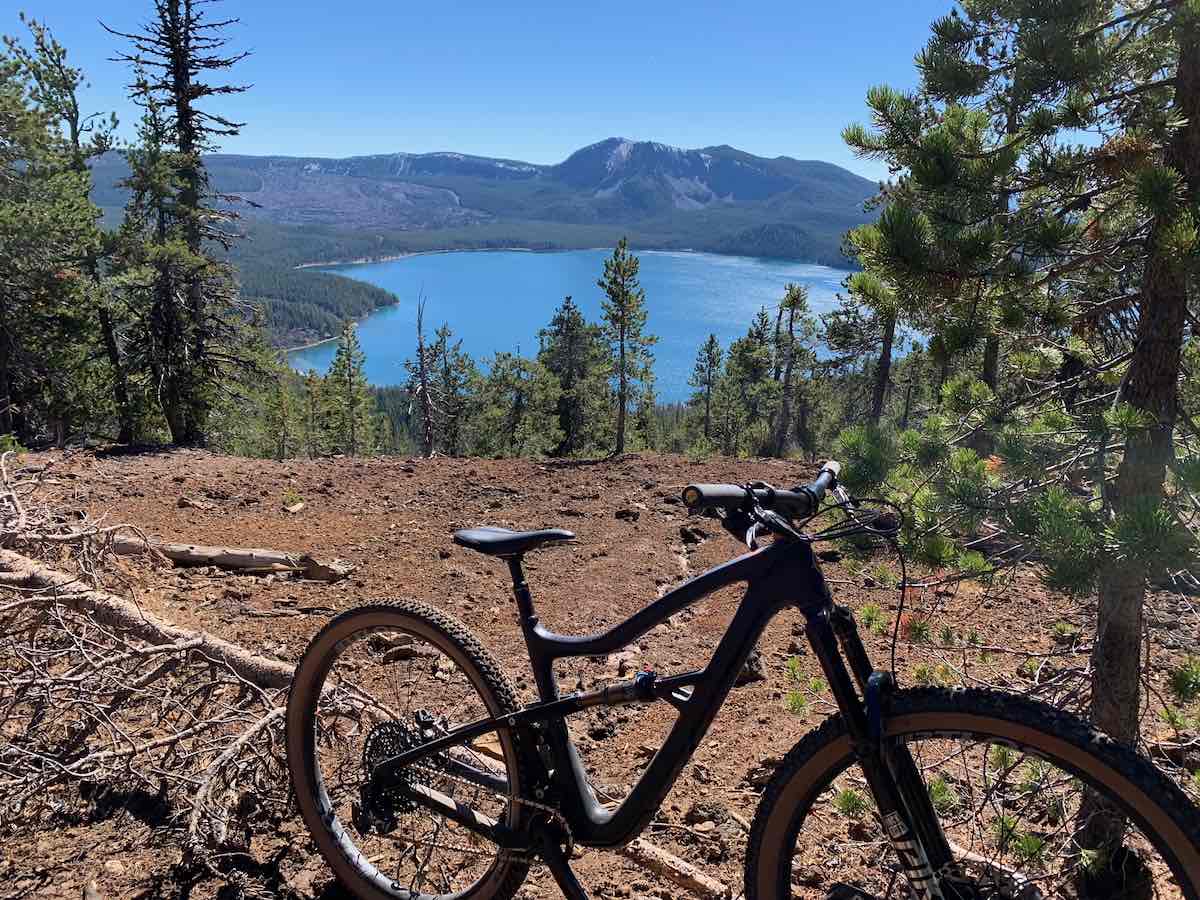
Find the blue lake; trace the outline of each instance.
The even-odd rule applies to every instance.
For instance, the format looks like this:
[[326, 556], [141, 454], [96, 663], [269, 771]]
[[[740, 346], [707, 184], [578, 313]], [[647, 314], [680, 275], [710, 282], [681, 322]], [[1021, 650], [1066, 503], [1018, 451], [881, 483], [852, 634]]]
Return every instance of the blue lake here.
[[[599, 320], [603, 295], [596, 282], [611, 251], [595, 250], [540, 253], [517, 251], [453, 252], [417, 255], [394, 261], [331, 267], [326, 270], [370, 283], [396, 293], [401, 302], [372, 314], [358, 326], [370, 383], [380, 386], [402, 384], [406, 379], [403, 363], [414, 347], [417, 296], [426, 296], [426, 329], [431, 332], [445, 321], [463, 342], [463, 348], [479, 361], [499, 350], [536, 355], [539, 329], [545, 327], [565, 295], [571, 295], [589, 320]], [[813, 313], [821, 313], [836, 305], [835, 294], [847, 272], [819, 265], [702, 253], [642, 251], [640, 280], [647, 297], [647, 331], [660, 339], [654, 350], [658, 394], [663, 401], [684, 400], [697, 351], [709, 334], [714, 332], [723, 345], [744, 334], [759, 307], [777, 305], [790, 281], [808, 286]], [[333, 342], [291, 352], [288, 359], [296, 369], [326, 371], [335, 351]]]

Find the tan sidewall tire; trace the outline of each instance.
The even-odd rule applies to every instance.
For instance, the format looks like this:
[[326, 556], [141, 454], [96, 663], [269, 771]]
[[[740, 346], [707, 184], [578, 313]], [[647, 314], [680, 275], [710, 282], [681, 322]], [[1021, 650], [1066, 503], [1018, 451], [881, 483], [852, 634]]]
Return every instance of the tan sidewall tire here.
[[[1155, 832], [1165, 841], [1159, 852], [1174, 856], [1179, 870], [1191, 884], [1184, 886], [1187, 900], [1200, 900], [1200, 813], [1183, 792], [1145, 759], [1073, 717], [1046, 706], [994, 691], [974, 690], [920, 689], [898, 693], [884, 728], [889, 736], [954, 733], [1010, 741], [1028, 750], [1037, 751], [1114, 797], [1119, 794], [1129, 814], [1138, 820], [1145, 833]], [[790, 878], [784, 875], [790, 864], [796, 815], [805, 815], [818, 795], [854, 758], [851, 741], [839, 719], [833, 719], [804, 738], [788, 755], [765, 790], [751, 830], [745, 878], [747, 900], [783, 900], [790, 896]]]
[[[326, 625], [310, 643], [297, 668], [288, 702], [286, 738], [288, 767], [293, 791], [301, 815], [321, 854], [342, 884], [363, 900], [393, 900], [410, 896], [405, 888], [388, 887], [365, 876], [354, 860], [349, 857], [323, 818], [312, 751], [313, 695], [327, 676], [331, 657], [340, 642], [363, 630], [386, 627], [409, 632], [435, 645], [456, 663], [473, 684], [492, 716], [518, 710], [517, 693], [494, 659], [462, 623], [431, 606], [413, 601], [380, 601], [341, 614]], [[472, 900], [510, 900], [524, 880], [529, 866], [520, 860], [498, 857], [483, 878], [470, 888], [452, 896]], [[517, 750], [510, 731], [500, 730], [499, 735], [511, 784], [520, 796], [523, 772]], [[515, 827], [520, 808], [518, 804], [511, 810], [509, 825]]]

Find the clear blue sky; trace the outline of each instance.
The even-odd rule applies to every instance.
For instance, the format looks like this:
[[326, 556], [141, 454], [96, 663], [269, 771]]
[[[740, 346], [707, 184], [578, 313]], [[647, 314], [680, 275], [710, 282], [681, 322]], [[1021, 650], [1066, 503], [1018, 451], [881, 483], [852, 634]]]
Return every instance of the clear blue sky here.
[[[243, 20], [229, 32], [233, 48], [253, 51], [234, 76], [254, 86], [246, 95], [220, 100], [210, 108], [249, 124], [223, 148], [238, 153], [334, 156], [448, 150], [554, 164], [581, 146], [615, 135], [691, 147], [727, 143], [755, 154], [829, 160], [875, 179], [885, 174], [876, 163], [855, 160], [838, 137], [844, 124], [865, 118], [864, 92], [878, 82], [906, 88], [914, 83], [913, 55], [926, 40], [930, 20], [949, 11], [951, 0], [895, 0], [891, 2], [697, 2], [608, 4], [563, 0], [545, 2], [481, 0], [408, 3], [393, 0], [228, 0], [209, 9]], [[109, 61], [120, 41], [101, 30], [97, 17], [116, 29], [132, 30], [147, 17], [150, 0], [34, 0], [0, 2], [0, 32], [17, 33], [20, 6], [48, 24], [94, 83], [86, 98], [93, 109], [116, 109], [129, 136], [137, 114], [123, 97], [128, 68]]]

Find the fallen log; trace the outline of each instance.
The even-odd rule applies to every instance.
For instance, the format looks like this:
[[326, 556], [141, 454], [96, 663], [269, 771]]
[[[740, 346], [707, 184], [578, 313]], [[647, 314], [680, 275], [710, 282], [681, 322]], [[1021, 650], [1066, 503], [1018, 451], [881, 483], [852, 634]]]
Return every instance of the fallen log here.
[[353, 573], [356, 567], [340, 560], [323, 562], [307, 554], [257, 548], [240, 548], [148, 541], [138, 538], [115, 536], [112, 541], [112, 551], [120, 555], [159, 554], [180, 565], [191, 566], [211, 566], [243, 572], [294, 572], [306, 579], [331, 582], [340, 580]]
[[155, 644], [168, 644], [184, 641], [197, 641], [195, 651], [222, 662], [247, 681], [267, 689], [285, 689], [291, 684], [293, 666], [253, 654], [244, 648], [208, 633], [179, 627], [119, 596], [87, 587], [76, 577], [56, 570], [9, 550], [0, 549], [0, 570], [16, 577], [5, 581], [6, 585], [44, 591], [64, 606], [88, 614], [99, 624]]

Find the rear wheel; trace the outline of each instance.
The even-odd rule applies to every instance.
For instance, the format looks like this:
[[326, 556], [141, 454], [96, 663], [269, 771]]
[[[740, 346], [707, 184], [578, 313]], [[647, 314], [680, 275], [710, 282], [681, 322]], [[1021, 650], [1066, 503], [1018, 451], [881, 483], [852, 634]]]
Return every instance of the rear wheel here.
[[[1145, 898], [1200, 900], [1200, 814], [1184, 792], [1132, 749], [1114, 742], [1075, 717], [1019, 697], [985, 690], [920, 689], [896, 693], [884, 725], [886, 736], [906, 745], [919, 769], [953, 853], [960, 880], [952, 887], [953, 896], [966, 900], [1141, 900]], [[834, 718], [804, 738], [787, 756], [765, 791], [752, 828], [747, 856], [746, 893], [748, 900], [843, 897], [911, 898], [900, 864], [874, 812], [873, 801], [842, 719]], [[1091, 790], [1127, 815], [1129, 825], [1121, 848], [1108, 854], [1080, 847], [1081, 811]]]
[[[287, 751], [289, 772], [300, 812], [322, 855], [340, 880], [357, 896], [374, 900], [421, 897], [507, 900], [513, 896], [526, 876], [528, 865], [473, 832], [405, 798], [401, 792], [371, 790], [367, 778], [373, 765], [461, 725], [519, 709], [516, 693], [491, 656], [460, 622], [423, 603], [401, 601], [371, 604], [336, 617], [311, 641], [296, 671], [287, 709]], [[404, 778], [440, 792], [516, 829], [519, 825], [523, 767], [511, 734], [503, 729], [414, 765]], [[464, 772], [485, 773], [492, 784], [485, 788], [463, 777]]]

